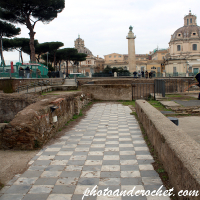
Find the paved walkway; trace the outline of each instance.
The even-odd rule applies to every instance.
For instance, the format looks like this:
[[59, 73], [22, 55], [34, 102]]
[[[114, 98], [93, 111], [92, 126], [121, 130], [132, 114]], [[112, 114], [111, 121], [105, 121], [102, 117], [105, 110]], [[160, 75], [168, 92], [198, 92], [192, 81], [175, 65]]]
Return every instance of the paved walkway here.
[[[128, 106], [124, 106], [120, 104], [108, 103], [99, 103], [94, 105], [88, 112], [86, 117], [80, 121], [81, 122], [59, 139], [61, 140], [40, 151], [30, 162], [30, 166], [24, 174], [17, 176], [5, 186], [1, 193], [5, 193], [0, 198], [0, 200], [72, 200], [82, 200], [83, 192], [88, 188], [92, 189], [96, 184], [99, 190], [103, 190], [109, 187], [113, 191], [117, 189], [130, 191], [136, 185], [135, 191], [140, 190], [157, 190], [162, 184], [158, 174], [153, 169], [152, 165], [153, 159], [149, 152], [145, 142], [142, 137], [141, 131], [134, 116], [130, 114], [131, 110]], [[86, 200], [130, 200], [128, 199], [141, 200], [168, 200], [168, 197], [133, 197], [127, 196], [123, 197], [93, 196], [83, 198]]]

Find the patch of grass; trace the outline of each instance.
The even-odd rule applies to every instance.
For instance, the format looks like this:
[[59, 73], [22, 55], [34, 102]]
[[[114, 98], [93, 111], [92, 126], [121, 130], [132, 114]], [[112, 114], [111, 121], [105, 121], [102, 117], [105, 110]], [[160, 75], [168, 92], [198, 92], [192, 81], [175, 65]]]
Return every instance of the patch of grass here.
[[194, 97], [189, 96], [185, 94], [186, 95], [182, 94], [184, 95], [178, 94], [166, 94], [168, 95], [164, 95], [168, 98], [168, 100], [172, 101], [170, 100], [186, 100], [187, 101], [192, 100], [196, 100], [196, 98]]
[[138, 114], [135, 112], [133, 112], [129, 114], [136, 116]]
[[149, 103], [158, 110], [161, 111], [171, 111], [171, 109], [167, 109], [158, 101], [154, 100], [151, 100], [147, 102]]
[[125, 106], [132, 105], [134, 108], [135, 106], [135, 100], [133, 101], [118, 101], [121, 103]]
[[62, 129], [59, 129], [59, 131], [62, 131]]
[[[67, 126], [68, 126], [70, 122], [71, 122], [77, 119], [82, 116], [83, 116], [83, 114], [82, 109], [81, 109], [79, 114], [77, 115], [78, 114], [73, 115], [72, 119], [71, 119], [64, 125]], [[84, 106], [83, 110], [84, 109], [93, 104], [93, 102], [88, 103], [86, 106]]]
[[0, 181], [0, 190], [4, 187], [4, 183], [3, 185]]
[[36, 148], [36, 149], [40, 147], [41, 145], [39, 141], [38, 140], [34, 140], [34, 148]]
[[10, 122], [5, 120], [4, 123], [8, 123]]
[[162, 173], [166, 171], [162, 168], [161, 168], [157, 169], [158, 174], [159, 173]]
[[164, 96], [167, 96], [165, 97], [171, 98], [178, 97], [182, 97], [182, 95], [176, 94], [169, 94]]
[[[42, 95], [49, 95], [46, 93], [42, 93]], [[60, 95], [58, 94], [50, 94], [53, 95]], [[48, 93], [49, 93], [49, 92], [48, 91]]]

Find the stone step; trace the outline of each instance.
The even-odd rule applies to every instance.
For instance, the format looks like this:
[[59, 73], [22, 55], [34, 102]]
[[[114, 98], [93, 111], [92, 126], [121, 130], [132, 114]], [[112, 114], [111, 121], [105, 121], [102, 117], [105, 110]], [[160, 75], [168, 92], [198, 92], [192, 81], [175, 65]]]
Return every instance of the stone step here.
[[75, 79], [65, 79], [65, 81], [63, 85], [70, 86], [77, 86], [77, 82], [76, 84]]

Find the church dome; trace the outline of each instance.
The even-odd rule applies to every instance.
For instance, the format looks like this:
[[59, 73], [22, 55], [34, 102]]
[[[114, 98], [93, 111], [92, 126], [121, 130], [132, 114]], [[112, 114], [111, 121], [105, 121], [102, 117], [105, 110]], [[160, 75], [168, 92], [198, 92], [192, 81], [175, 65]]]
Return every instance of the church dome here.
[[199, 40], [200, 36], [200, 28], [198, 25], [197, 27], [196, 20], [196, 16], [191, 14], [191, 10], [189, 13], [189, 14], [184, 17], [184, 26], [176, 30], [172, 36], [171, 37], [170, 43], [171, 42], [179, 40], [182, 40], [198, 38]]
[[171, 41], [174, 40], [187, 39], [191, 38], [193, 39], [196, 35], [196, 37], [200, 37], [200, 27], [196, 25], [191, 25], [187, 26], [184, 26], [176, 30], [172, 36]]
[[79, 47], [78, 49], [77, 47], [78, 53], [83, 53], [88, 55], [92, 55], [92, 53], [88, 48], [84, 47]]

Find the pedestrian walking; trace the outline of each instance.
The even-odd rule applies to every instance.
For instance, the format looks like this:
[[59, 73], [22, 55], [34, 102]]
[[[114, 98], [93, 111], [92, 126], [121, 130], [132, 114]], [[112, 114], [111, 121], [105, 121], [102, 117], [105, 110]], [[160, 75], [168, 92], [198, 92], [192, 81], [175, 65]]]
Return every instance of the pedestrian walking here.
[[137, 76], [137, 72], [135, 70], [133, 73], [134, 77], [136, 77]]
[[29, 78], [30, 74], [30, 68], [27, 66], [25, 69], [26, 74], [26, 78]]
[[144, 71], [141, 72], [142, 76], [143, 78], [144, 76]]
[[[196, 74], [195, 78], [198, 83], [198, 84], [196, 85], [200, 87], [200, 73]], [[198, 99], [199, 101], [200, 99], [200, 94], [199, 92]]]
[[152, 78], [152, 72], [149, 72], [149, 78]]
[[142, 75], [140, 71], [138, 71], [138, 78], [141, 78], [141, 74]]
[[24, 78], [24, 70], [21, 66], [19, 69], [19, 78]]
[[48, 74], [48, 76], [50, 79], [52, 75], [50, 70], [49, 69], [47, 76]]
[[147, 70], [145, 73], [146, 80], [147, 79], [149, 74]]
[[36, 78], [41, 77], [41, 71], [37, 68], [36, 72], [37, 76], [38, 77]]

